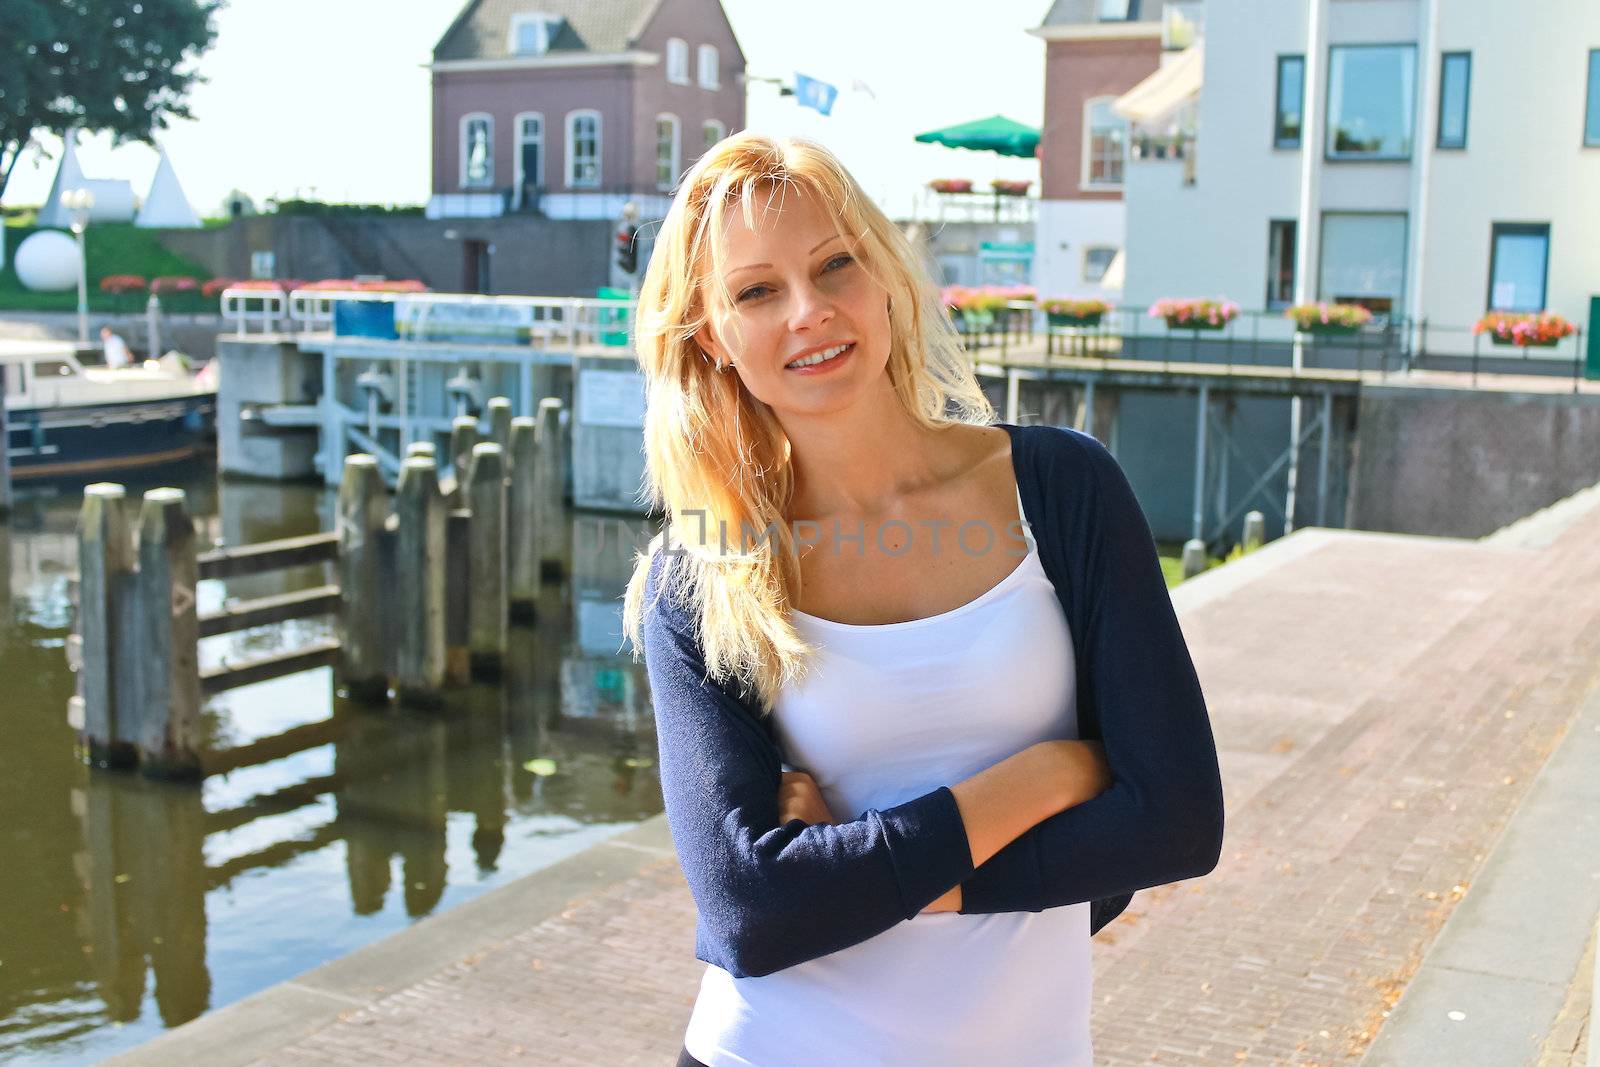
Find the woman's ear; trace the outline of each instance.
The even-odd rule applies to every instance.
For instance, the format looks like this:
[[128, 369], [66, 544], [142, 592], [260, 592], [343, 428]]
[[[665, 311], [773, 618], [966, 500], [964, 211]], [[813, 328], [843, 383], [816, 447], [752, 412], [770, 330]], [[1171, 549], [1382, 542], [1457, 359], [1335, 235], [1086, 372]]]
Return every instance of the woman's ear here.
[[709, 323], [705, 323], [693, 335], [695, 341], [710, 362], [715, 366], [720, 366], [728, 363], [727, 354], [716, 338]]

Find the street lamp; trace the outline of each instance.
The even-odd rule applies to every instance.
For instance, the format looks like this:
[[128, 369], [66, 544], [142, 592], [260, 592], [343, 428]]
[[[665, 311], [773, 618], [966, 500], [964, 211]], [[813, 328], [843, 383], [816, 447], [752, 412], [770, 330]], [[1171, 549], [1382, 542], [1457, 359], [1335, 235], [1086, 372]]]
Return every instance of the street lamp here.
[[71, 218], [70, 227], [77, 240], [80, 259], [78, 294], [79, 343], [86, 348], [89, 342], [88, 333], [87, 278], [85, 234], [89, 215], [94, 203], [93, 193], [84, 187], [63, 191], [60, 202], [69, 213]]

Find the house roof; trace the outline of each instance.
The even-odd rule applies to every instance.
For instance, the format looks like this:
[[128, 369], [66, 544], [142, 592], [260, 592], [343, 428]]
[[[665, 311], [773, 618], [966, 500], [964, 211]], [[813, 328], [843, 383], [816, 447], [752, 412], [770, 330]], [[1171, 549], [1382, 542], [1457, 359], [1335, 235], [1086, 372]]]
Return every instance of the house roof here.
[[508, 41], [513, 14], [540, 13], [563, 18], [564, 24], [550, 45], [550, 51], [571, 51], [610, 54], [627, 51], [638, 38], [663, 0], [471, 0], [433, 49], [435, 61], [509, 58]]
[[[1042, 22], [1041, 27], [1093, 24], [1102, 23], [1097, 14], [1098, 0], [1055, 0]], [[1158, 0], [1129, 0], [1135, 7], [1135, 16], [1127, 22], [1152, 24], [1162, 22], [1162, 3]]]

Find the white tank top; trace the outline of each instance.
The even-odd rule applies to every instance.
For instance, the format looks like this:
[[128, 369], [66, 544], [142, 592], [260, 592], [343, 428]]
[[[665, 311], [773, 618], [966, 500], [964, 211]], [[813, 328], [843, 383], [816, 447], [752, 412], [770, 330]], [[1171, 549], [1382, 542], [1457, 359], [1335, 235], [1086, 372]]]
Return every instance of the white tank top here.
[[[922, 913], [862, 943], [765, 976], [738, 978], [708, 963], [683, 1042], [689, 1053], [711, 1067], [819, 1067], [967, 1067], [979, 1063], [1024, 1067], [1092, 1067], [1089, 903], [1042, 910], [967, 916], [954, 912]], [[818, 650], [804, 683], [779, 693], [773, 722], [787, 758], [814, 776], [831, 812], [841, 821], [913, 799], [941, 785], [952, 785], [1040, 740], [1078, 738], [1072, 635], [1023, 515], [1028, 554], [999, 584], [963, 606], [923, 619], [879, 625], [843, 624], [793, 611], [794, 625]], [[1016, 551], [1002, 537], [996, 551]]]

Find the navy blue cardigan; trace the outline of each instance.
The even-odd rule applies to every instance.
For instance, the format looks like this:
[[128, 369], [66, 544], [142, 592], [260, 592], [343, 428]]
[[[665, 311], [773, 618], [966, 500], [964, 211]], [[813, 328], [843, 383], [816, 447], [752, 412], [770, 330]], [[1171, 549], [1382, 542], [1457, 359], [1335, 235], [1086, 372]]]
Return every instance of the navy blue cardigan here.
[[665, 810], [681, 866], [697, 906], [696, 957], [740, 977], [764, 975], [862, 942], [915, 915], [961, 882], [964, 914], [1030, 911], [1090, 901], [1092, 934], [1121, 912], [1137, 890], [1210, 873], [1219, 861], [1224, 820], [1221, 778], [1204, 697], [1164, 581], [1149, 526], [1118, 463], [1097, 440], [1073, 429], [1000, 424], [1011, 436], [1013, 465], [1026, 517], [1075, 639], [1079, 736], [1101, 741], [1115, 782], [1097, 797], [1045, 819], [974, 870], [963, 820], [948, 785], [885, 810], [867, 810], [840, 824], [777, 823], [782, 754], [749, 689], [708, 679], [694, 619], [673, 596], [660, 596], [661, 552], [649, 564], [641, 637], [654, 703]]

